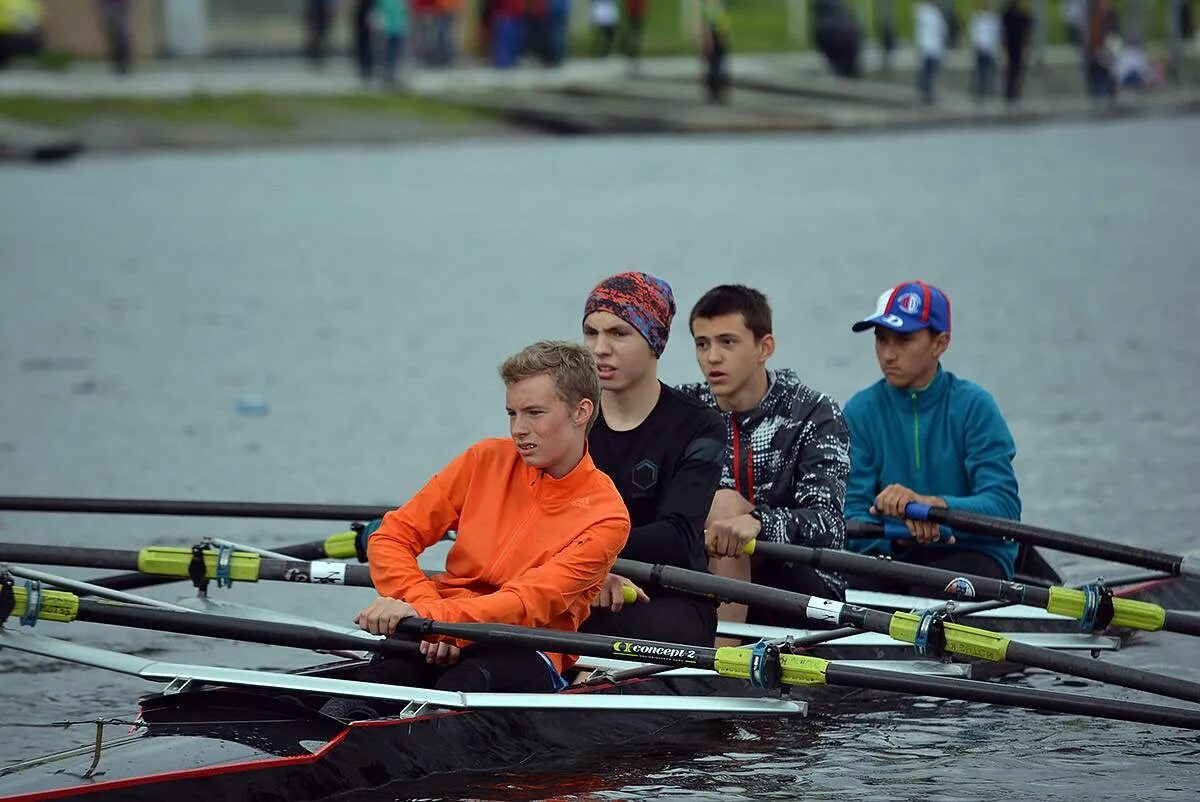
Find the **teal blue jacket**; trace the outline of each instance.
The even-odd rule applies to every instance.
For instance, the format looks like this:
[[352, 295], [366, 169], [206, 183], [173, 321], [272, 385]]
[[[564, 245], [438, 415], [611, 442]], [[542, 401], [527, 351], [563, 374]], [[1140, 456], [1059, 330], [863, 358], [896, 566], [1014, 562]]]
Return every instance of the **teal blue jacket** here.
[[[851, 469], [845, 501], [845, 517], [854, 520], [882, 522], [868, 512], [878, 492], [890, 484], [901, 484], [920, 494], [943, 497], [949, 508], [1019, 521], [1021, 505], [1012, 461], [1016, 452], [1014, 441], [994, 399], [986, 390], [939, 368], [935, 378], [924, 390], [893, 389], [884, 379], [858, 393], [846, 404], [843, 412], [851, 434]], [[1010, 579], [1013, 575], [1018, 544], [986, 536], [955, 532], [956, 546], [934, 544], [893, 551], [891, 540], [848, 539], [845, 548], [862, 553], [891, 555], [902, 560], [916, 549], [964, 548], [985, 553], [1000, 562]]]

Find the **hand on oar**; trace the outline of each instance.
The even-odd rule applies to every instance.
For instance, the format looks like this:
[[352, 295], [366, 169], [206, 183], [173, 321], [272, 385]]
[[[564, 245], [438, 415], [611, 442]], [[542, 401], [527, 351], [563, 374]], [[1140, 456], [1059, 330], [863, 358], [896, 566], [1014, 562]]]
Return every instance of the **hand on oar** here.
[[639, 587], [625, 577], [610, 573], [606, 578], [599, 594], [593, 601], [591, 606], [608, 609], [615, 613], [620, 612], [627, 603], [650, 602], [648, 595]]
[[362, 629], [375, 635], [391, 635], [401, 620], [419, 615], [409, 604], [399, 600], [381, 596], [357, 614], [354, 621]]
[[419, 647], [421, 654], [424, 655], [427, 663], [443, 667], [453, 666], [459, 661], [461, 653], [460, 648], [454, 644], [446, 641], [433, 642], [429, 641], [421, 641]]
[[758, 537], [762, 528], [762, 522], [751, 514], [747, 513], [712, 523], [704, 530], [706, 551], [710, 557], [726, 557], [735, 558], [740, 556], [745, 552], [746, 544]]
[[[939, 497], [922, 495], [900, 484], [891, 484], [879, 492], [870, 510], [870, 514], [894, 518], [901, 518], [917, 543], [922, 544], [937, 542], [941, 536], [939, 525], [934, 522], [905, 517], [907, 505], [914, 502], [929, 507], [947, 508], [945, 500]], [[897, 544], [903, 546], [911, 545], [910, 541], [898, 540]], [[951, 545], [955, 543], [955, 539], [952, 535], [944, 544]]]

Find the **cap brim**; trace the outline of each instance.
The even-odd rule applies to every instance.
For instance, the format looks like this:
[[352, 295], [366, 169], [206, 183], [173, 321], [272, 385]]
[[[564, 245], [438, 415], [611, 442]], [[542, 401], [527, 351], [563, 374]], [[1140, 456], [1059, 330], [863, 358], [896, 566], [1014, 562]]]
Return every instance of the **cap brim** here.
[[881, 326], [890, 330], [902, 333], [908, 333], [920, 330], [925, 328], [929, 328], [928, 324], [924, 324], [894, 315], [888, 314], [877, 316], [862, 320], [852, 325], [852, 332], [862, 332]]

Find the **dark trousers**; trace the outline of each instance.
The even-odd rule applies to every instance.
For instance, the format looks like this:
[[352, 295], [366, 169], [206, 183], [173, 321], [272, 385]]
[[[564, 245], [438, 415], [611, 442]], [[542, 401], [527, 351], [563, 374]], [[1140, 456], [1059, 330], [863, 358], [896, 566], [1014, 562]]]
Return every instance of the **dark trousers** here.
[[1088, 62], [1086, 72], [1087, 83], [1089, 96], [1095, 99], [1104, 98], [1114, 98], [1116, 94], [1116, 85], [1112, 72], [1107, 65], [1095, 56], [1090, 56]]
[[1020, 97], [1022, 85], [1023, 71], [1023, 47], [1018, 49], [1008, 48], [1007, 55], [1005, 90], [1005, 98], [1009, 101], [1015, 101]]
[[613, 25], [595, 26], [594, 32], [593, 51], [595, 56], [602, 57], [606, 57], [611, 54], [613, 47], [616, 29]]
[[314, 66], [321, 66], [324, 61], [332, 13], [332, 0], [308, 0], [305, 17], [307, 32], [307, 37], [305, 51], [307, 57]]
[[657, 595], [652, 588], [647, 591], [652, 600], [647, 603], [626, 604], [618, 614], [607, 609], [593, 608], [589, 617], [580, 628], [582, 632], [711, 647], [714, 641], [717, 621], [716, 603], [702, 598], [670, 595]]
[[446, 668], [430, 665], [422, 660], [401, 658], [379, 659], [342, 678], [350, 680], [463, 692], [553, 692], [562, 687], [561, 678], [542, 654], [532, 649], [480, 644], [474, 644], [463, 649], [458, 663]]
[[618, 49], [627, 56], [635, 60], [640, 58], [641, 54], [642, 36], [644, 28], [644, 18], [640, 16], [627, 16], [623, 21]]
[[372, 6], [371, 0], [359, 0], [354, 17], [354, 41], [356, 62], [360, 77], [365, 81], [371, 77], [374, 67], [374, 49], [373, 34], [370, 17]]
[[[831, 588], [821, 576], [810, 566], [796, 563], [763, 560], [751, 563], [751, 577], [753, 582], [786, 591], [840, 601], [845, 597], [839, 588]], [[791, 613], [751, 606], [747, 616], [747, 623], [787, 628], [794, 630], [832, 628], [827, 623], [810, 621], [802, 612]]]
[[114, 69], [119, 75], [129, 72], [131, 58], [130, 3], [119, 0], [101, 0], [100, 7], [104, 29], [109, 42], [110, 54]]
[[993, 54], [983, 51], [975, 51], [975, 69], [972, 90], [975, 96], [979, 99], [991, 98], [995, 93], [995, 58]]
[[[430, 665], [421, 659], [391, 658], [376, 659], [367, 665], [339, 675], [338, 679], [460, 692], [516, 692], [549, 693], [565, 688], [565, 682], [541, 653], [528, 649], [477, 644], [463, 649], [458, 663], [447, 668]], [[322, 706], [321, 713], [342, 720], [375, 719], [392, 712], [400, 705], [383, 701], [334, 697]]]
[[918, 75], [918, 88], [923, 102], [931, 105], [934, 101], [934, 86], [936, 75], [940, 67], [940, 58], [926, 55], [923, 59]]
[[723, 35], [710, 26], [709, 31], [711, 44], [705, 53], [706, 63], [705, 85], [708, 101], [713, 102], [723, 102], [727, 99], [728, 79], [726, 75], [724, 65], [728, 50], [728, 46]]
[[[991, 557], [980, 552], [952, 548], [938, 549], [927, 548], [919, 550], [902, 561], [918, 565], [963, 574], [993, 578], [1002, 580], [1007, 578], [1004, 570], [1000, 563]], [[863, 575], [845, 574], [851, 588], [888, 593], [933, 597], [943, 595], [936, 589], [927, 585], [915, 585]]]
[[386, 37], [383, 63], [384, 79], [386, 86], [391, 87], [395, 85], [398, 66], [404, 61], [405, 37], [392, 34]]

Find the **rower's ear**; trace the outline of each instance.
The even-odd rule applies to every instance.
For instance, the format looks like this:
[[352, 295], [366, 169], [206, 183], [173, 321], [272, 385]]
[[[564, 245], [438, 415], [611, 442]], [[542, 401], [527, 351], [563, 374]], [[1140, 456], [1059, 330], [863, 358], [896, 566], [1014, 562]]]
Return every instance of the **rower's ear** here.
[[775, 348], [775, 341], [772, 333], [767, 333], [757, 341], [758, 355], [760, 363], [765, 363], [774, 354]]
[[589, 398], [582, 398], [576, 406], [572, 416], [573, 425], [587, 427], [592, 420], [595, 410], [595, 403]]
[[951, 336], [949, 332], [938, 332], [933, 338], [933, 355], [934, 359], [940, 359], [942, 355], [946, 352], [950, 344]]

